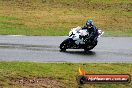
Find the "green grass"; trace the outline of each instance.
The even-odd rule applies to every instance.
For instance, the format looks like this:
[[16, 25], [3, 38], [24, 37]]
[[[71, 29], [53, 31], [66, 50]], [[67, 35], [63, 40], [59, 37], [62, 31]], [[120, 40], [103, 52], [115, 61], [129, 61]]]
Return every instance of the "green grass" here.
[[84, 25], [86, 20], [89, 19], [93, 19], [94, 22], [96, 26], [104, 31], [105, 31], [105, 36], [132, 36], [132, 18], [131, 20], [132, 14], [131, 10], [132, 8], [132, 2], [129, 0], [100, 0], [102, 1], [94, 0], [77, 0], [79, 1], [73, 0], [24, 0], [20, 1], [16, 0], [0, 0], [0, 34], [14, 34], [31, 35], [52, 36], [64, 36], [68, 34], [68, 32], [71, 28]]
[[[0, 86], [9, 88], [16, 87], [14, 88], [23, 87], [18, 83], [16, 84], [11, 81], [11, 79], [20, 79], [25, 78], [29, 79], [35, 77], [37, 78], [42, 77], [46, 77], [53, 80], [57, 80], [61, 84], [63, 85], [60, 87], [69, 88], [75, 88], [77, 87], [76, 78], [79, 75], [78, 70], [78, 69], [80, 65], [79, 63], [43, 63], [25, 62], [0, 62]], [[86, 71], [87, 74], [128, 74], [132, 75], [132, 64], [126, 63], [86, 63], [85, 65], [85, 62], [82, 66]], [[86, 84], [81, 86], [81, 87], [88, 88], [131, 88], [132, 86], [132, 82], [129, 84]], [[43, 87], [40, 85], [38, 85], [38, 87]]]

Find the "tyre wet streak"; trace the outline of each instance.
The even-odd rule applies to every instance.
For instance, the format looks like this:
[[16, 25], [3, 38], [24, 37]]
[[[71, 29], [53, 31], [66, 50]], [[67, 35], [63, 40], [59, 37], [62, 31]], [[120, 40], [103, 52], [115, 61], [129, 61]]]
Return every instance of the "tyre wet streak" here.
[[82, 49], [69, 49], [65, 51], [67, 52], [60, 52], [59, 45], [63, 40], [67, 38], [68, 37], [56, 36], [9, 36], [1, 35], [0, 38], [0, 60], [3, 61], [24, 61], [43, 62], [132, 62], [132, 46], [131, 41], [132, 43], [132, 37], [104, 37], [100, 38], [97, 46], [92, 50], [88, 52], [84, 52], [84, 50]]

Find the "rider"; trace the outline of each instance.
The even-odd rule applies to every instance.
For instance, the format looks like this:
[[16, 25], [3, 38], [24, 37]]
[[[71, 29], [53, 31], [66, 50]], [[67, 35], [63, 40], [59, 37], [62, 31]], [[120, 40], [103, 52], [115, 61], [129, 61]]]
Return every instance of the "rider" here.
[[86, 24], [83, 28], [82, 26], [82, 30], [85, 29], [87, 29], [87, 32], [89, 33], [89, 37], [88, 35], [90, 41], [92, 41], [96, 38], [98, 37], [98, 28], [97, 30], [96, 26], [93, 25], [93, 21], [92, 20], [88, 20], [87, 19]]

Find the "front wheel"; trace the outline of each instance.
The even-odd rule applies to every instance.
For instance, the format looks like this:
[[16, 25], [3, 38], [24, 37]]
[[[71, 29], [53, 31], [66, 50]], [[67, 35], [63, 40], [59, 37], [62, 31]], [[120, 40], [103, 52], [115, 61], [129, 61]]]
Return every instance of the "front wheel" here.
[[67, 39], [63, 41], [60, 45], [60, 51], [61, 51], [65, 52], [68, 47], [68, 44], [69, 40]]

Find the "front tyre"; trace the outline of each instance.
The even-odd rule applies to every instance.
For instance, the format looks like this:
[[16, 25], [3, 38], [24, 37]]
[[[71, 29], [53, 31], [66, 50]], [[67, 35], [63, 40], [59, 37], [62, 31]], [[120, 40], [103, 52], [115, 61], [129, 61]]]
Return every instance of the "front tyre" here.
[[60, 45], [60, 51], [65, 52], [68, 47], [69, 40], [67, 39], [63, 41]]

